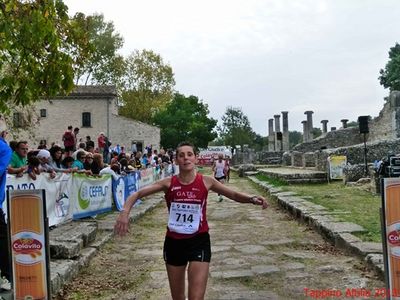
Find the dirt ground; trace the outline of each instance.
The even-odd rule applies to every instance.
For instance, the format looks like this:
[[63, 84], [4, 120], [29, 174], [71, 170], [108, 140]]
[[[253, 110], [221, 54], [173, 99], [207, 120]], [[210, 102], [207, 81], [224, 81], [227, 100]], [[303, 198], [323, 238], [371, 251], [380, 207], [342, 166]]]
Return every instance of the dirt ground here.
[[[376, 295], [385, 285], [365, 268], [363, 263], [357, 258], [345, 255], [327, 243], [314, 231], [293, 219], [273, 203], [269, 209], [262, 211], [260, 207], [249, 204], [240, 204], [225, 198], [222, 202], [218, 202], [217, 194], [209, 193], [208, 216], [213, 253], [207, 290], [206, 299], [314, 299], [318, 296], [331, 295], [331, 299], [383, 298]], [[167, 277], [162, 256], [162, 249], [167, 218], [167, 212], [164, 202], [131, 226], [130, 234], [124, 238], [115, 238], [106, 245], [83, 272], [69, 284], [53, 299], [170, 299]], [[259, 194], [260, 190], [244, 178], [233, 177], [228, 185], [232, 188], [251, 194]]]

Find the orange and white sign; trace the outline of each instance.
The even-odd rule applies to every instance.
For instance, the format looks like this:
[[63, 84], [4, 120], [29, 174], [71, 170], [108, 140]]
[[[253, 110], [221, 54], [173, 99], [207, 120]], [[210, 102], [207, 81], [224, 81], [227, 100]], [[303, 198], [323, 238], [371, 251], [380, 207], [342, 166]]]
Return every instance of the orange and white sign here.
[[48, 236], [45, 199], [44, 190], [29, 190], [23, 191], [15, 190], [8, 192], [8, 207], [9, 211], [8, 218], [10, 232], [14, 291], [14, 299], [18, 300], [33, 299], [51, 299], [49, 289], [49, 269]]
[[385, 178], [383, 181], [383, 209], [384, 215], [383, 222], [385, 235], [384, 246], [383, 248], [386, 249], [385, 258], [385, 264], [387, 276], [387, 291], [391, 291], [387, 295], [389, 299], [400, 299], [400, 178]]

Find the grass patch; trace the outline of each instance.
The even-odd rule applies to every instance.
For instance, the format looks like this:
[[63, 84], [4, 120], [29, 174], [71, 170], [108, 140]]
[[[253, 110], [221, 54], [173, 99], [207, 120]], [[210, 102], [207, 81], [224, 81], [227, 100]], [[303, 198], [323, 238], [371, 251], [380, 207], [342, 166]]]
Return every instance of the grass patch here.
[[282, 180], [277, 178], [273, 178], [265, 175], [266, 174], [257, 174], [255, 177], [259, 180], [267, 182], [272, 185], [276, 186], [277, 187], [287, 186], [288, 185], [287, 182], [286, 182]]
[[[368, 232], [358, 233], [354, 233], [364, 241], [381, 242], [381, 227], [379, 210], [381, 207], [381, 197], [378, 195], [374, 195], [369, 192], [361, 190], [357, 188], [345, 186], [342, 182], [332, 182], [324, 184], [306, 184], [284, 185], [280, 185], [284, 191], [290, 191], [294, 192], [300, 196], [305, 196], [308, 201], [318, 204], [326, 208], [333, 213], [334, 217], [340, 221], [355, 223], [365, 228]], [[264, 180], [262, 175], [257, 175], [257, 179], [269, 182], [268, 180]]]

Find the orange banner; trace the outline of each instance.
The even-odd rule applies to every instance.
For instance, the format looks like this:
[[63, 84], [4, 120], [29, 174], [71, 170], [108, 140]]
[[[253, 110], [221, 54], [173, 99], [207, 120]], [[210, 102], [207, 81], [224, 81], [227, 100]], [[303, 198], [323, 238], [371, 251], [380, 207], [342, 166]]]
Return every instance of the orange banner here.
[[48, 254], [47, 247], [48, 244], [46, 215], [45, 210], [44, 190], [27, 190], [25, 191], [11, 191], [8, 193], [10, 233], [11, 241], [12, 266], [13, 270], [14, 299], [21, 300], [30, 299], [35, 300], [50, 299], [49, 290], [48, 286], [49, 282]]
[[388, 288], [387, 296], [391, 299], [400, 299], [400, 178], [384, 178], [384, 208], [385, 218], [386, 248], [386, 257]]

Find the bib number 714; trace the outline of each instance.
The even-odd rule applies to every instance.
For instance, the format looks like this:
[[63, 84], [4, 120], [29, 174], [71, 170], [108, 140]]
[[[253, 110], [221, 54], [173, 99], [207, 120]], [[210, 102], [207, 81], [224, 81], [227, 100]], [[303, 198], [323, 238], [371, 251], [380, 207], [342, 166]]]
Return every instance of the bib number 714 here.
[[193, 214], [188, 214], [188, 215], [184, 213], [185, 214], [177, 213], [176, 214], [176, 222], [181, 222], [185, 223], [188, 222], [192, 223], [193, 221]]

